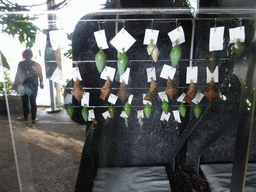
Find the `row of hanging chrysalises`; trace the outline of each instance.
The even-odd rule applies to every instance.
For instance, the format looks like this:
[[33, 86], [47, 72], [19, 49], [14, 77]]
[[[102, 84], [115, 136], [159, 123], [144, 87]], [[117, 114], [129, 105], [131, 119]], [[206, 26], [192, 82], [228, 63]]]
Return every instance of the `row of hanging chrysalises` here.
[[[107, 57], [103, 50], [108, 48], [105, 32], [105, 30], [100, 30], [94, 33], [94, 34], [99, 50], [95, 57], [95, 63], [98, 70], [101, 74], [101, 78], [107, 80], [101, 89], [101, 93], [99, 97], [105, 101], [108, 97], [108, 102], [111, 103], [107, 111], [102, 114], [105, 119], [114, 118], [115, 104], [118, 98], [124, 103], [123, 111], [120, 116], [124, 118], [127, 126], [128, 126], [128, 119], [131, 114], [131, 104], [133, 95], [128, 92], [126, 88], [128, 81], [130, 69], [128, 68], [129, 62], [129, 58], [126, 51], [134, 44], [135, 40], [123, 27], [116, 36], [109, 42], [121, 53], [118, 59], [117, 64], [118, 71], [120, 75], [120, 80], [121, 84], [117, 95], [111, 94], [111, 82], [114, 79], [115, 69], [110, 67], [106, 66], [107, 61]], [[189, 89], [176, 100], [180, 102], [178, 110], [174, 110], [173, 113], [174, 117], [177, 122], [181, 122], [180, 115], [185, 117], [186, 113], [186, 106], [183, 104], [186, 102], [190, 104], [191, 102], [195, 103], [194, 108], [194, 113], [196, 118], [199, 118], [201, 111], [201, 107], [199, 103], [202, 99], [205, 96], [210, 103], [218, 96], [218, 89], [217, 89], [214, 81], [218, 75], [217, 66], [219, 59], [217, 51], [223, 50], [223, 45], [224, 27], [215, 27], [210, 29], [209, 52], [206, 57], [207, 69], [207, 75], [210, 76], [209, 84], [203, 95], [199, 91], [196, 95], [196, 85], [197, 77], [191, 77], [187, 76], [187, 83], [190, 82]], [[179, 44], [184, 43], [185, 39], [184, 32], [181, 25], [174, 30], [168, 33], [173, 46], [170, 55], [171, 66], [164, 65], [160, 77], [167, 79], [167, 86], [163, 92], [157, 93], [162, 101], [161, 106], [163, 111], [160, 120], [164, 121], [168, 121], [170, 117], [169, 106], [170, 106], [168, 101], [173, 99], [177, 92], [177, 88], [172, 80], [176, 70], [175, 69], [180, 62], [182, 54], [182, 50]], [[148, 80], [150, 83], [150, 87], [147, 94], [143, 95], [143, 102], [144, 106], [143, 110], [137, 111], [137, 116], [140, 123], [145, 115], [149, 119], [152, 111], [152, 101], [157, 92], [157, 84], [155, 74], [152, 74], [152, 70], [148, 70]], [[83, 108], [81, 112], [83, 117], [86, 122], [95, 120], [94, 109], [88, 110], [89, 102], [88, 92], [87, 94], [80, 85], [78, 77], [75, 82], [74, 87], [71, 93], [78, 101], [82, 100], [81, 104]], [[240, 58], [243, 53], [245, 48], [244, 43], [245, 37], [244, 26], [240, 26], [238, 27], [229, 29], [230, 37], [230, 43], [233, 43], [231, 56], [236, 59]], [[159, 55], [159, 50], [157, 46], [157, 42], [159, 31], [151, 29], [146, 29], [144, 40], [144, 44], [147, 45], [147, 53], [152, 56], [153, 61], [157, 62]], [[72, 117], [74, 109], [71, 104], [67, 106], [67, 111], [70, 117]], [[194, 70], [198, 68], [190, 66], [187, 70]], [[86, 93], [87, 97], [83, 97]], [[191, 74], [197, 74], [197, 70], [196, 73]]]

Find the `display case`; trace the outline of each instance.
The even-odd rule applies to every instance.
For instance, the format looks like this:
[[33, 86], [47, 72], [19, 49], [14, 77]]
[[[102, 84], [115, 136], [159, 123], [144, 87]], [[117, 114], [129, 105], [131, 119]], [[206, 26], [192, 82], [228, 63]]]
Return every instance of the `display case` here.
[[[206, 164], [217, 163], [230, 163], [234, 162], [231, 187], [234, 191], [242, 189], [248, 161], [255, 162], [252, 150], [249, 160], [249, 145], [253, 127], [255, 73], [253, 56], [254, 44], [254, 20], [252, 16], [253, 10], [249, 9], [200, 9], [196, 17], [192, 17], [188, 9], [118, 9], [116, 10], [106, 10], [85, 16], [78, 22], [73, 38], [73, 64], [74, 68], [78, 67], [81, 77], [79, 86], [86, 92], [90, 94], [89, 105], [83, 105], [81, 101], [73, 97], [72, 103], [67, 104], [68, 108], [72, 104], [73, 108], [72, 119], [77, 122], [82, 124], [86, 123], [89, 128], [101, 130], [99, 141], [99, 158], [99, 167], [125, 167], [163, 165], [170, 164], [175, 170], [175, 162], [187, 165], [198, 172], [200, 163]], [[104, 99], [100, 97], [103, 91], [104, 85], [107, 81], [97, 69], [95, 56], [100, 49], [95, 40], [94, 32], [104, 30], [110, 48], [103, 50], [107, 57], [105, 66], [116, 69], [114, 77], [109, 83], [110, 90]], [[125, 29], [136, 41], [126, 52], [129, 58], [128, 70], [130, 70], [130, 75], [124, 91], [122, 87], [121, 75], [118, 70], [118, 55], [122, 52], [117, 50], [112, 40]], [[167, 78], [162, 76], [164, 72], [168, 73], [177, 88], [177, 92], [173, 99], [168, 98], [169, 110], [168, 109], [169, 118], [163, 120], [163, 109], [161, 105], [163, 99], [160, 95], [167, 87]], [[182, 54], [180, 62], [177, 66], [173, 65], [170, 54], [175, 45], [168, 33], [176, 31], [174, 30], [184, 29], [185, 40], [179, 44], [182, 50]], [[145, 42], [146, 30], [159, 31], [159, 35], [156, 44], [160, 53], [156, 63], [147, 52], [147, 46]], [[131, 113], [129, 117], [123, 117], [124, 105], [129, 100], [123, 101], [121, 95], [115, 102], [107, 98], [120, 94], [120, 90], [129, 95], [134, 95], [131, 104]], [[233, 41], [231, 35], [232, 29], [244, 30], [245, 37], [242, 44], [238, 44], [240, 40]], [[213, 49], [210, 44], [219, 41], [219, 36], [212, 37], [216, 31], [222, 28], [221, 48], [217, 51], [209, 51]], [[91, 121], [85, 122], [82, 113], [83, 108], [93, 111], [97, 122]], [[147, 118], [146, 104], [143, 98], [147, 93], [152, 94], [150, 118]], [[189, 95], [191, 90], [195, 94], [184, 103], [186, 112], [182, 112], [180, 106], [183, 101], [179, 98], [183, 95]], [[75, 77], [66, 88], [66, 94], [72, 94], [72, 89], [76, 88]], [[109, 106], [114, 106], [114, 117], [105, 118], [103, 114], [109, 111]], [[154, 86], [148, 78], [150, 75], [154, 76], [155, 88], [155, 93], [149, 93]], [[202, 99], [192, 101], [197, 93], [203, 94]], [[210, 71], [211, 63], [216, 61], [217, 68]], [[175, 110], [180, 112], [180, 122], [175, 116]], [[144, 117], [139, 117], [140, 111], [144, 111]], [[218, 56], [209, 55], [214, 52]], [[196, 114], [200, 105], [200, 113]], [[167, 72], [167, 66], [172, 68]], [[213, 76], [215, 82], [211, 82]]]
[[[214, 187], [214, 178], [209, 171], [212, 164], [214, 169], [223, 164], [229, 164], [227, 168], [230, 174], [226, 188], [232, 191], [246, 191], [246, 174], [250, 175], [248, 167], [253, 167], [256, 161], [255, 124], [255, 52], [255, 8], [201, 8], [192, 13], [190, 8], [122, 8], [118, 9], [104, 9], [84, 16], [78, 21], [72, 36], [72, 54], [73, 78], [66, 85], [64, 91], [64, 121], [54, 119], [54, 115], [49, 115], [52, 125], [52, 130], [45, 129], [48, 121], [44, 119], [40, 126], [25, 125], [22, 130], [28, 135], [22, 134], [11, 114], [7, 106], [8, 115], [1, 119], [2, 127], [10, 128], [15, 163], [17, 171], [18, 184], [26, 188], [41, 189], [32, 178], [35, 171], [32, 167], [40, 168], [39, 164], [35, 165], [30, 156], [40, 156], [35, 151], [40, 147], [49, 152], [53, 146], [47, 142], [68, 142], [74, 148], [75, 162], [77, 170], [77, 180], [73, 183], [77, 191], [82, 190], [91, 191], [108, 170], [114, 170], [113, 178], [117, 178], [116, 173], [130, 174], [131, 172], [148, 173], [145, 169], [164, 171], [164, 186], [169, 181], [171, 190], [171, 178], [165, 178], [180, 166], [185, 166], [191, 171], [204, 174], [212, 190], [220, 190]], [[29, 136], [46, 141], [46, 145], [34, 145], [23, 141]], [[65, 158], [72, 161], [71, 157], [63, 155], [66, 148], [54, 152], [55, 162]], [[99, 45], [95, 33], [103, 33], [108, 46], [104, 48]], [[71, 129], [59, 129], [58, 125], [70, 124]], [[37, 130], [43, 135], [47, 132], [47, 137], [34, 136]], [[256, 186], [254, 181], [247, 189]], [[149, 46], [152, 38], [154, 44]], [[46, 178], [50, 173], [41, 176]], [[19, 157], [15, 154], [18, 150]], [[62, 176], [66, 178], [66, 172]]]

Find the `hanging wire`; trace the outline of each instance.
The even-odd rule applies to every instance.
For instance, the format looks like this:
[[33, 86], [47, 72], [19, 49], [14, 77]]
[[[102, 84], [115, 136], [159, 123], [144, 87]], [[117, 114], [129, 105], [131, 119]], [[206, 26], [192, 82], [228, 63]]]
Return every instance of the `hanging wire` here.
[[[176, 22], [176, 28], [180, 27], [179, 26], [178, 19], [178, 17], [175, 22]], [[179, 30], [179, 29], [178, 28], [178, 30]]]
[[192, 21], [193, 25], [192, 28], [191, 41], [190, 56], [190, 60], [189, 65], [192, 69], [193, 65], [192, 66], [193, 61], [194, 47], [195, 33], [195, 24], [196, 20], [194, 19]]
[[217, 18], [215, 18], [214, 28], [215, 28], [214, 32], [216, 32], [217, 20]]
[[98, 20], [98, 24], [99, 32], [101, 29], [100, 24], [100, 20]]
[[239, 26], [242, 26], [242, 18], [239, 18], [238, 22], [239, 20]]
[[239, 25], [241, 31], [243, 29], [242, 22], [242, 18], [239, 19]]
[[123, 20], [123, 28], [125, 28], [125, 20]]

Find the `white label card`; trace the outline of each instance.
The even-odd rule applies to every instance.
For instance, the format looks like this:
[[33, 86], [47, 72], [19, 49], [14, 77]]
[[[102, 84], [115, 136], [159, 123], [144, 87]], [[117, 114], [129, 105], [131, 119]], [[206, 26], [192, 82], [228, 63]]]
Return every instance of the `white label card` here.
[[167, 101], [168, 103], [168, 97], [165, 91], [161, 91], [163, 92], [158, 92], [158, 94], [161, 100], [163, 101]]
[[94, 119], [95, 119], [95, 114], [93, 109], [92, 109], [88, 111], [89, 115], [88, 116], [88, 120], [91, 121]]
[[81, 81], [82, 81], [81, 75], [78, 67], [73, 67], [72, 69], [72, 73], [73, 79], [75, 82], [77, 78]]
[[185, 98], [186, 94], [186, 93], [183, 92], [179, 97], [177, 100], [179, 102], [184, 103], [186, 102], [182, 100]]
[[[0, 82], [3, 82], [4, 80], [4, 70], [3, 66], [0, 66]], [[1, 58], [0, 57], [0, 59], [1, 59]]]
[[146, 69], [147, 73], [147, 81], [150, 82], [151, 82], [152, 78], [151, 80], [152, 77], [155, 82], [156, 80], [156, 74], [155, 67], [151, 67], [153, 68], [148, 68]]
[[126, 73], [123, 73], [120, 77], [120, 83], [122, 83], [124, 81], [127, 86], [128, 84], [130, 72], [130, 68], [127, 68], [125, 72]]
[[72, 94], [67, 94], [64, 99], [64, 104], [72, 104], [72, 100], [73, 96]]
[[83, 96], [81, 100], [81, 106], [89, 106], [90, 93], [88, 92], [84, 92]]
[[177, 43], [178, 45], [183, 43], [185, 42], [185, 38], [184, 31], [182, 27], [183, 26], [179, 26], [179, 27], [168, 33], [168, 35], [171, 41], [172, 41], [172, 46], [174, 47]]
[[166, 120], [164, 121], [168, 121], [170, 117], [170, 112], [167, 113], [169, 114], [164, 114], [166, 113], [162, 112], [160, 120], [162, 121]]
[[191, 100], [194, 104], [196, 104], [200, 103], [200, 102], [204, 96], [204, 94], [200, 92], [198, 92], [195, 97]]
[[128, 118], [127, 114], [124, 112], [126, 111], [122, 111], [120, 115], [122, 118]]
[[128, 104], [130, 104], [131, 105], [134, 95], [130, 94], [129, 98], [128, 99]]
[[57, 67], [51, 77], [51, 81], [52, 80], [56, 82], [60, 82], [60, 81], [62, 78], [62, 70], [58, 67]]
[[123, 48], [125, 52], [128, 51], [129, 48], [134, 44], [136, 40], [123, 28], [118, 32], [118, 33], [111, 41], [110, 43], [121, 53], [123, 52]]
[[108, 110], [106, 111], [103, 113], [102, 112], [102, 116], [103, 116], [105, 120], [109, 118], [111, 118], [109, 111]]
[[149, 101], [145, 100], [144, 99], [146, 95], [147, 94], [143, 94], [143, 105], [146, 105], [148, 102], [151, 106], [153, 104]]
[[173, 68], [173, 67], [166, 64], [165, 63], [160, 74], [160, 77], [166, 79], [168, 79], [169, 76], [172, 80], [173, 79], [176, 72], [176, 68]]
[[117, 69], [107, 66], [106, 66], [102, 72], [100, 78], [106, 80], [107, 80], [107, 77], [109, 77], [112, 82], [113, 82], [116, 70]]
[[138, 112], [137, 110], [137, 118], [139, 119], [140, 118], [144, 118], [144, 111], [143, 110], [139, 110]]
[[216, 66], [215, 70], [212, 74], [210, 71], [208, 67], [206, 67], [207, 76], [206, 83], [209, 83], [210, 82], [212, 78], [214, 78], [214, 82], [217, 83], [219, 82], [219, 75], [218, 70], [219, 72], [218, 67], [219, 66]]
[[244, 26], [239, 26], [241, 27], [231, 28], [229, 30], [229, 35], [230, 39], [229, 43], [231, 43], [229, 44], [237, 42], [239, 40], [240, 42], [244, 42], [245, 40], [245, 30]]
[[145, 33], [143, 44], [146, 45], [150, 44], [151, 40], [153, 40], [153, 42], [156, 46], [157, 42], [159, 33], [159, 30], [147, 29], [146, 28]]
[[50, 32], [49, 30], [50, 39], [53, 50], [55, 50], [62, 46], [64, 44], [68, 41], [67, 39], [67, 35], [65, 31], [63, 30], [51, 30]]
[[109, 48], [107, 42], [105, 31], [104, 29], [102, 30], [101, 30], [94, 32], [95, 39], [98, 47], [100, 48], [105, 49]]
[[181, 123], [180, 114], [179, 110], [174, 110], [173, 112], [174, 118], [176, 122]]
[[108, 102], [113, 104], [114, 106], [118, 98], [118, 96], [113, 94], [110, 94], [109, 99], [108, 97]]
[[186, 82], [188, 84], [192, 83], [190, 82], [193, 81], [193, 83], [197, 83], [198, 73], [198, 68], [197, 66], [195, 67], [187, 67]]
[[210, 29], [210, 39], [209, 48], [209, 52], [214, 51], [224, 50], [223, 49], [223, 44], [224, 30], [224, 26], [220, 27], [215, 27]]

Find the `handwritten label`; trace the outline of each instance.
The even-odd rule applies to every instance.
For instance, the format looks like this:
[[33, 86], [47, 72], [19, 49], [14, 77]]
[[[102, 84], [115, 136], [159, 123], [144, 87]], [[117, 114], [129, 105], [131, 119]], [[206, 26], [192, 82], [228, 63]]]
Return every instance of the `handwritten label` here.
[[146, 28], [145, 33], [143, 44], [146, 45], [150, 44], [151, 40], [153, 40], [153, 42], [156, 46], [157, 42], [159, 33], [159, 30], [147, 29]]
[[95, 39], [98, 47], [100, 48], [105, 49], [109, 48], [107, 42], [105, 31], [104, 29], [102, 30], [101, 30], [94, 32]]
[[110, 43], [121, 53], [123, 52], [123, 48], [125, 52], [128, 51], [129, 48], [134, 44], [136, 40], [123, 28], [118, 32], [118, 33], [111, 41]]
[[186, 82], [188, 84], [192, 83], [190, 82], [193, 81], [193, 83], [197, 83], [198, 73], [198, 68], [197, 66], [195, 67], [187, 67]]
[[158, 94], [161, 100], [164, 101], [168, 101], [168, 97], [165, 91], [161, 91], [163, 92], [158, 92]]
[[209, 48], [209, 52], [214, 51], [224, 50], [223, 49], [223, 44], [224, 30], [224, 26], [220, 27], [215, 27], [210, 29], [210, 39]]
[[120, 115], [122, 118], [128, 118], [127, 114], [124, 112], [126, 111], [122, 111]]
[[102, 112], [102, 116], [103, 116], [105, 120], [109, 118], [111, 118], [109, 111], [108, 110], [106, 111], [103, 113]]
[[186, 94], [186, 93], [183, 92], [179, 97], [177, 100], [179, 102], [184, 103], [186, 102], [182, 100], [185, 98]]
[[160, 118], [161, 121], [165, 121], [163, 120], [168, 121], [170, 117], [170, 112], [167, 113], [169, 114], [165, 114], [163, 111]]
[[127, 86], [128, 84], [130, 72], [130, 68], [127, 68], [125, 72], [126, 73], [123, 73], [120, 77], [120, 83], [122, 83], [124, 81]]
[[109, 77], [112, 82], [114, 79], [115, 74], [116, 70], [117, 69], [107, 66], [106, 66], [102, 72], [100, 78], [106, 80], [107, 80], [107, 77]]
[[156, 80], [156, 74], [155, 67], [151, 67], [153, 68], [148, 68], [146, 69], [147, 73], [147, 81], [150, 82], [151, 82], [152, 78], [151, 80], [152, 77], [155, 82]]
[[214, 78], [214, 82], [217, 82], [215, 83], [219, 82], [219, 75], [218, 70], [219, 72], [218, 67], [217, 65], [213, 73], [211, 73], [208, 67], [206, 67], [207, 77], [206, 82], [209, 83], [210, 82], [212, 78]]
[[204, 96], [204, 94], [200, 92], [198, 92], [195, 97], [191, 100], [194, 104], [196, 104], [200, 103], [202, 99]]
[[241, 27], [231, 28], [229, 30], [229, 35], [230, 39], [229, 43], [232, 44], [230, 43], [235, 43], [239, 40], [240, 42], [244, 42], [245, 40], [245, 30], [244, 26], [239, 26]]
[[64, 104], [72, 104], [72, 100], [73, 96], [72, 94], [67, 94], [64, 99]]
[[138, 112], [137, 110], [137, 118], [139, 119], [140, 118], [144, 118], [144, 111], [143, 110], [139, 110]]
[[128, 99], [128, 104], [130, 104], [131, 105], [134, 95], [130, 94], [129, 98]]
[[88, 113], [88, 120], [91, 121], [94, 119], [95, 119], [95, 114], [93, 109], [92, 109], [88, 111], [89, 115]]
[[160, 74], [160, 77], [166, 79], [168, 79], [169, 76], [172, 80], [173, 79], [176, 72], [176, 68], [173, 68], [173, 67], [166, 64], [165, 63]]
[[108, 99], [108, 102], [112, 103], [114, 106], [118, 98], [118, 96], [111, 93]]
[[89, 92], [84, 92], [83, 96], [81, 100], [81, 106], [89, 106], [89, 102], [90, 94]]
[[179, 26], [179, 27], [168, 33], [168, 35], [172, 43], [173, 48], [177, 43], [178, 45], [184, 43], [185, 41], [185, 36], [184, 31], [182, 27], [183, 26]]
[[179, 110], [174, 110], [173, 112], [174, 118], [176, 122], [181, 123], [180, 113]]
[[148, 102], [151, 106], [152, 104], [150, 101], [146, 100], [144, 100], [144, 99], [146, 95], [147, 94], [143, 94], [143, 103], [145, 106]]

